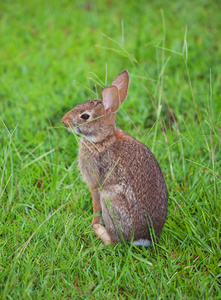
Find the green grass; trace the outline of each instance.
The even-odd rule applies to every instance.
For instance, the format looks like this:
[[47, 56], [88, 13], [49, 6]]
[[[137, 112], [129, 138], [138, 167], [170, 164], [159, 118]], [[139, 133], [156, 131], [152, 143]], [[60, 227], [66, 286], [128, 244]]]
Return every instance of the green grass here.
[[[221, 179], [220, 171], [221, 165], [221, 129], [220, 74], [221, 67], [220, 4], [216, 1], [93, 1], [37, 1], [5, 1], [0, 3], [0, 102], [1, 106], [0, 137], [0, 299], [221, 299], [221, 201], [220, 197]], [[77, 165], [77, 143], [74, 137], [63, 128], [61, 121], [63, 114], [79, 103], [96, 96], [96, 92], [101, 93], [99, 80], [108, 85], [123, 69], [128, 69], [131, 79], [128, 97], [118, 114], [118, 126], [146, 144], [155, 154], [165, 175], [169, 193], [169, 204], [168, 217], [159, 243], [146, 249], [120, 243], [114, 247], [105, 247], [94, 235], [91, 227], [92, 215], [91, 195], [80, 177]]]

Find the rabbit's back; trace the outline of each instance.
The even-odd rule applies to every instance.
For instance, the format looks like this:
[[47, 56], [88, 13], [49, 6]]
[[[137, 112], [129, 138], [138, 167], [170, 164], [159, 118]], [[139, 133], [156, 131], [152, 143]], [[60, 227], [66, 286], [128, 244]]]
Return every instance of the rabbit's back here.
[[126, 165], [126, 173], [134, 194], [134, 205], [136, 208], [134, 212], [134, 224], [135, 232], [138, 231], [140, 236], [142, 230], [145, 238], [147, 218], [150, 221], [149, 225], [154, 228], [155, 234], [159, 237], [164, 225], [167, 214], [167, 189], [163, 175], [159, 165], [155, 157], [147, 147], [140, 142], [132, 138], [126, 140], [122, 143], [120, 143], [119, 152], [122, 152], [121, 146], [124, 150], [124, 154], [122, 157], [122, 164]]

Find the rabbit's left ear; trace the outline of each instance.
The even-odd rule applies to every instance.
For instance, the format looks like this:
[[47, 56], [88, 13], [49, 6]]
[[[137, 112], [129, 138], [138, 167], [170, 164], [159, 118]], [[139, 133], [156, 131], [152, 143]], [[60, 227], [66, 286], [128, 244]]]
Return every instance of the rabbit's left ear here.
[[129, 74], [127, 70], [124, 71], [118, 75], [112, 83], [112, 85], [114, 85], [118, 88], [119, 92], [120, 99], [120, 103], [124, 102], [127, 96], [129, 84]]
[[112, 85], [103, 89], [102, 94], [102, 101], [106, 112], [108, 111], [112, 113], [116, 113], [120, 106], [120, 100], [118, 88], [114, 85]]

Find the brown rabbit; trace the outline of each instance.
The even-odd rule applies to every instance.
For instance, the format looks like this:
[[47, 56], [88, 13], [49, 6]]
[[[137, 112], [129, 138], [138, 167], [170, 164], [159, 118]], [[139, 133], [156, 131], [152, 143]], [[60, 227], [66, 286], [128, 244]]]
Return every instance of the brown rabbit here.
[[[155, 236], [159, 237], [164, 225], [167, 214], [167, 190], [164, 178], [158, 163], [151, 151], [144, 145], [123, 131], [116, 128], [115, 123], [116, 113], [119, 108], [121, 103], [126, 99], [129, 83], [129, 75], [126, 70], [117, 76], [110, 86], [103, 89], [102, 94], [102, 100], [95, 99], [81, 103], [63, 116], [62, 120], [64, 125], [82, 136], [80, 141], [79, 156], [79, 165], [81, 173], [89, 188], [92, 195], [94, 213], [101, 213], [102, 216], [97, 216], [93, 218], [92, 222], [95, 235], [101, 239], [104, 244], [115, 243], [121, 241], [123, 236], [125, 241], [129, 241], [133, 240], [134, 245], [150, 246], [151, 240], [150, 227], [154, 230]], [[102, 217], [106, 227], [101, 225]]]

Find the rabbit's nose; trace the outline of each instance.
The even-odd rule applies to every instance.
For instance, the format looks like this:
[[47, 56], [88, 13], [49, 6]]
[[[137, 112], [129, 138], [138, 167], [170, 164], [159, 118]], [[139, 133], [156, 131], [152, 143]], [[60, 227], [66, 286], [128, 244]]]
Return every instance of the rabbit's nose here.
[[69, 127], [69, 124], [68, 119], [66, 115], [64, 115], [62, 119], [63, 124], [67, 127]]

